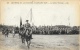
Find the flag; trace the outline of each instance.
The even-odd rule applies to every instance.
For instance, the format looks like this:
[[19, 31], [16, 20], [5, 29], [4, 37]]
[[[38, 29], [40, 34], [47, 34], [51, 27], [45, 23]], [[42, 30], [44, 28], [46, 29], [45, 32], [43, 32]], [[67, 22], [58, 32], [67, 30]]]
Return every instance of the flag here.
[[22, 18], [20, 16], [20, 28], [22, 24]]

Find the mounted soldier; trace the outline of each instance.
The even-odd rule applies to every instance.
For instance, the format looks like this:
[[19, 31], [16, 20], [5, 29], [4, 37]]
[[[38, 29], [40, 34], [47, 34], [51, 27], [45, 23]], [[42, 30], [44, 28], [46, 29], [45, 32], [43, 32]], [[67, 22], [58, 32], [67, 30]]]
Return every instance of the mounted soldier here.
[[5, 33], [5, 28], [3, 27], [2, 32], [3, 36]]
[[20, 37], [21, 35], [22, 43], [25, 43], [25, 39], [26, 41], [26, 42], [31, 40], [29, 39], [33, 39], [32, 36], [32, 30], [31, 26], [28, 22], [28, 20], [26, 20], [27, 23], [22, 25], [21, 23], [20, 27], [19, 36]]
[[30, 37], [30, 39], [34, 39], [32, 37], [32, 29], [30, 23], [27, 22], [30, 20], [26, 20], [26, 24], [24, 26], [25, 32], [26, 30], [26, 35]]
[[5, 30], [5, 37], [8, 37], [9, 33], [9, 31], [7, 27]]
[[21, 25], [20, 28], [19, 34], [19, 38], [23, 39], [22, 40], [22, 43], [24, 43], [25, 36], [25, 32], [24, 25]]

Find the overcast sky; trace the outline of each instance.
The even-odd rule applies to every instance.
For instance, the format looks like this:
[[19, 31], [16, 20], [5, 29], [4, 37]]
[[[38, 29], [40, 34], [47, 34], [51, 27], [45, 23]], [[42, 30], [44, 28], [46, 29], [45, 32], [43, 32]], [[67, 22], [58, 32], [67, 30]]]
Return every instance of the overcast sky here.
[[27, 19], [30, 20], [31, 13], [30, 9], [32, 8], [32, 22], [35, 23], [33, 24], [37, 26], [42, 25], [54, 25], [52, 26], [57, 25], [69, 25], [70, 22], [70, 26], [73, 26], [77, 24], [75, 24], [76, 16], [76, 12], [74, 11], [76, 11], [74, 6], [67, 4], [7, 4], [4, 8], [3, 10], [5, 11], [4, 15], [5, 13], [4, 18], [5, 16], [3, 24], [8, 25], [12, 25], [19, 26], [20, 20], [20, 16], [22, 19], [23, 24], [25, 24], [25, 22]]

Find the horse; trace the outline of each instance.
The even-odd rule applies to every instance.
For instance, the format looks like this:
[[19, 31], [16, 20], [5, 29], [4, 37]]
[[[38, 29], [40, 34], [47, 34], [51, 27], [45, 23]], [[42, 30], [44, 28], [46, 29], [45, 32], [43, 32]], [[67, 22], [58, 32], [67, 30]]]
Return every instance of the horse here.
[[26, 30], [25, 35], [25, 39], [27, 43], [27, 47], [30, 48], [31, 40], [31, 34], [29, 33], [33, 33], [29, 30]]
[[2, 34], [4, 35], [5, 34], [5, 30], [2, 30]]
[[27, 45], [27, 46], [29, 50], [31, 42], [31, 38], [30, 31], [28, 30], [22, 30], [24, 31], [20, 31], [21, 38], [22, 42], [23, 43]]
[[20, 30], [19, 35], [20, 39], [21, 37], [22, 43], [26, 43], [24, 42], [25, 40], [25, 34], [23, 30]]
[[9, 30], [7, 28], [4, 33], [5, 37], [8, 37], [9, 33]]

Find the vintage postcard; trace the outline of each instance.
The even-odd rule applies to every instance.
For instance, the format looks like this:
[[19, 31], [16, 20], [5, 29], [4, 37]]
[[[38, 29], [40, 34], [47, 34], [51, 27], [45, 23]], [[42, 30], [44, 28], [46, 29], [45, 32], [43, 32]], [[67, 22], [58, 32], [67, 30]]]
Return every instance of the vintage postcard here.
[[80, 50], [80, 0], [0, 0], [0, 50]]

